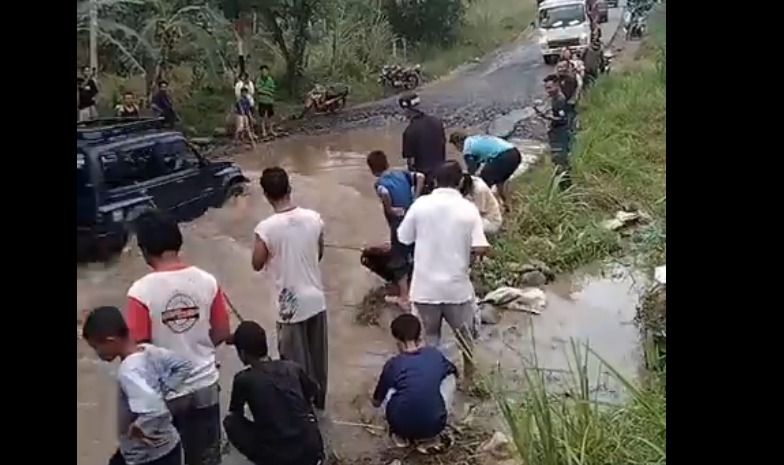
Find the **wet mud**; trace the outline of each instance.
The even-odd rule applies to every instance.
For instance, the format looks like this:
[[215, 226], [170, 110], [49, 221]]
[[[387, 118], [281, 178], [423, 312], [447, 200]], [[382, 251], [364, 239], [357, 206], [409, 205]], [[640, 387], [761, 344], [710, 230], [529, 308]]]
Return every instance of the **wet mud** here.
[[[381, 439], [355, 423], [382, 424], [377, 411], [370, 406], [369, 396], [385, 360], [393, 354], [394, 346], [387, 328], [396, 311], [383, 305], [373, 326], [357, 323], [357, 306], [380, 281], [360, 265], [358, 248], [386, 241], [388, 232], [365, 160], [366, 153], [377, 148], [387, 152], [392, 163], [401, 166], [400, 143], [402, 127], [394, 97], [371, 105], [345, 111], [339, 115], [308, 120], [301, 135], [260, 145], [255, 150], [231, 155], [252, 181], [246, 195], [183, 226], [185, 260], [216, 275], [233, 304], [244, 318], [256, 320], [269, 330], [270, 346], [275, 353], [273, 300], [268, 279], [251, 270], [250, 259], [254, 225], [272, 212], [261, 192], [257, 179], [265, 166], [282, 165], [292, 173], [293, 199], [300, 205], [320, 212], [325, 222], [326, 249], [322, 267], [329, 317], [330, 365], [327, 432], [333, 450], [346, 462], [358, 457], [379, 456], [386, 447]], [[513, 376], [518, 355], [531, 341], [529, 328], [533, 327], [540, 362], [561, 369], [560, 351], [571, 336], [586, 337], [597, 343], [596, 350], [604, 356], [618, 355], [621, 366], [633, 366], [633, 327], [625, 324], [633, 318], [635, 301], [629, 293], [629, 283], [622, 278], [604, 277], [571, 283], [561, 279], [547, 291], [551, 301], [543, 314], [533, 318], [520, 314], [505, 313], [499, 325], [483, 328], [479, 346], [480, 363], [490, 368], [500, 363]], [[541, 141], [544, 127], [537, 119], [528, 117], [525, 108], [539, 93], [542, 78], [549, 71], [532, 45], [523, 43], [501, 51], [450, 80], [421, 89], [425, 109], [443, 117], [448, 127], [462, 126], [512, 132], [530, 165], [541, 155]], [[82, 465], [103, 465], [116, 448], [116, 390], [111, 374], [114, 367], [97, 361], [84, 342], [77, 338], [77, 464]], [[148, 270], [134, 245], [130, 250], [110, 263], [77, 266], [77, 327], [83, 310], [100, 305], [124, 305], [126, 289]], [[222, 402], [225, 407], [232, 376], [241, 367], [232, 347], [220, 347]], [[461, 418], [478, 407], [490, 411], [487, 402], [479, 407], [474, 399], [462, 398], [456, 413]], [[447, 331], [444, 350], [453, 355], [457, 349]], [[225, 463], [244, 463], [232, 455]], [[497, 118], [516, 111], [504, 120]]]

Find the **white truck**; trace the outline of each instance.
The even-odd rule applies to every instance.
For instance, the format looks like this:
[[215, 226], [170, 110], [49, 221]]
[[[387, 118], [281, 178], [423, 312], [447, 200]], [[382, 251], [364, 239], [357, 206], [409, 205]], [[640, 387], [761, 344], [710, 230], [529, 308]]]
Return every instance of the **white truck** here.
[[538, 41], [545, 64], [554, 64], [563, 49], [568, 48], [581, 51], [585, 50], [589, 45], [591, 33], [591, 25], [586, 0], [545, 0], [538, 4], [536, 25], [538, 29]]

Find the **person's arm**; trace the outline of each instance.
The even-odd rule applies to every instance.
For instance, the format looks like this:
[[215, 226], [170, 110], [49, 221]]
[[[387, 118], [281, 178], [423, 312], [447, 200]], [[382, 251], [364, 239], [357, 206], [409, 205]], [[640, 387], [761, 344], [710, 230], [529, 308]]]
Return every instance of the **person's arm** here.
[[299, 365], [295, 365], [299, 382], [306, 400], [310, 403], [313, 404], [320, 395], [322, 389]]
[[193, 364], [173, 351], [153, 345], [148, 348], [154, 355], [157, 359], [164, 374], [162, 378], [162, 384], [167, 391], [162, 394], [166, 395], [175, 392], [183, 385], [190, 375], [193, 369]]
[[410, 126], [406, 128], [403, 134], [402, 143], [402, 156], [407, 162], [408, 170], [414, 170], [416, 166], [416, 157], [418, 150], [416, 139]]
[[244, 417], [244, 410], [247, 399], [246, 389], [244, 387], [243, 378], [244, 370], [234, 376], [232, 385], [228, 410], [228, 415], [236, 415]]
[[413, 193], [414, 199], [418, 198], [421, 194], [424, 188], [425, 180], [425, 174], [418, 172], [412, 172], [413, 180], [414, 191]]
[[385, 215], [392, 217], [399, 217], [403, 216], [404, 212], [402, 209], [393, 207], [391, 203], [391, 197], [387, 189], [383, 186], [378, 185], [377, 189], [377, 194], [381, 202], [383, 209]]
[[473, 220], [473, 224], [471, 234], [471, 253], [473, 257], [485, 256], [490, 250], [490, 245], [485, 235], [482, 219], [478, 209], [474, 208], [475, 214]]
[[129, 295], [128, 297], [125, 314], [126, 321], [131, 339], [137, 343], [151, 343], [151, 322], [149, 308], [139, 300]]
[[270, 256], [269, 249], [267, 243], [264, 239], [266, 235], [262, 224], [256, 227], [255, 233], [254, 246], [252, 254], [252, 267], [254, 271], [261, 271], [269, 260]]
[[321, 217], [317, 213], [317, 218], [319, 225], [319, 235], [317, 240], [318, 254], [318, 258], [320, 262], [323, 258], [325, 245], [324, 242], [325, 238], [324, 237], [324, 223]]
[[450, 375], [454, 375], [455, 377], [459, 377], [459, 373], [456, 366], [439, 351], [440, 358], [441, 364], [442, 376], [442, 380]]
[[392, 365], [394, 358], [387, 361], [384, 366], [381, 374], [372, 395], [372, 405], [376, 408], [380, 407], [384, 400], [388, 392], [393, 386]]
[[400, 224], [397, 231], [398, 235], [398, 241], [404, 245], [410, 245], [414, 243], [416, 239], [416, 206], [417, 202], [415, 202], [409, 209]]
[[210, 327], [209, 331], [210, 339], [215, 347], [225, 342], [229, 339], [231, 333], [230, 328], [230, 323], [227, 299], [222, 289], [218, 288], [212, 302], [210, 310]]
[[143, 378], [140, 373], [134, 370], [121, 370], [118, 375], [118, 381], [128, 403], [129, 411], [136, 416], [126, 434], [148, 444], [155, 445], [161, 424], [170, 415], [168, 407], [162, 395]]
[[577, 83], [577, 85], [574, 94], [570, 103], [574, 104], [578, 101], [582, 91], [583, 85], [583, 80], [580, 74], [576, 73], [574, 77]]

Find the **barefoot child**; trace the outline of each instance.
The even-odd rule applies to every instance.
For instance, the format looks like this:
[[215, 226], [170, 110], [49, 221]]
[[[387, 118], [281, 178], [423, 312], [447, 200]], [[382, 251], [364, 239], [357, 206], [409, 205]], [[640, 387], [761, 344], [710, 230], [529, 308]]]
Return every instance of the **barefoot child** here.
[[394, 169], [390, 169], [386, 154], [381, 151], [372, 151], [367, 157], [367, 163], [373, 175], [377, 177], [375, 188], [382, 205], [384, 214], [390, 229], [390, 242], [391, 246], [389, 267], [394, 273], [394, 279], [400, 290], [399, 297], [392, 300], [405, 310], [409, 310], [409, 276], [411, 271], [412, 255], [412, 247], [405, 246], [398, 241], [397, 229], [406, 211], [423, 189], [425, 176], [420, 173]]
[[410, 442], [422, 443], [437, 438], [446, 426], [448, 410], [451, 406], [455, 391], [457, 369], [437, 348], [424, 346], [421, 335], [422, 329], [419, 319], [412, 314], [402, 314], [391, 322], [391, 332], [396, 341], [399, 354], [387, 361], [383, 369], [372, 397], [373, 406], [383, 408], [392, 434], [400, 445]]
[[168, 393], [176, 391], [191, 373], [192, 365], [172, 352], [149, 344], [137, 344], [129, 337], [129, 329], [119, 309], [112, 307], [98, 307], [88, 315], [83, 326], [83, 336], [102, 361], [110, 362], [119, 357], [121, 361], [117, 374], [121, 400], [118, 413], [119, 435], [119, 449], [109, 461], [109, 465], [180, 465], [182, 460], [180, 437], [172, 422], [172, 416], [164, 399]]

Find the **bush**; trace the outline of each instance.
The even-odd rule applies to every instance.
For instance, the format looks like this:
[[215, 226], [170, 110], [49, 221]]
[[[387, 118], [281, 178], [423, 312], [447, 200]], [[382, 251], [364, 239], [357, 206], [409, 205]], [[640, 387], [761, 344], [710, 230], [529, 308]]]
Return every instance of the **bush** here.
[[454, 43], [458, 37], [459, 30], [464, 18], [465, 8], [462, 0], [384, 0], [383, 7], [394, 32], [398, 35], [414, 43], [444, 46]]

